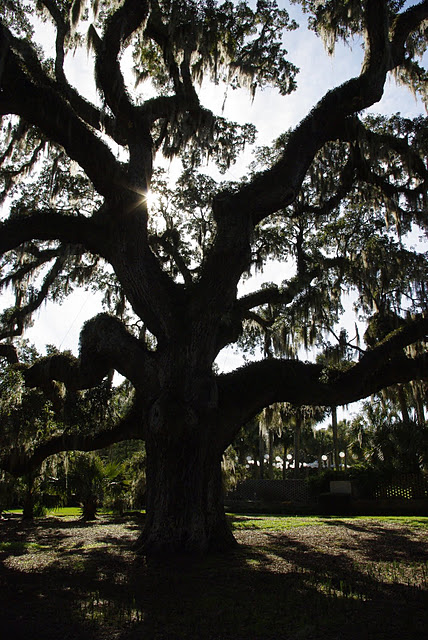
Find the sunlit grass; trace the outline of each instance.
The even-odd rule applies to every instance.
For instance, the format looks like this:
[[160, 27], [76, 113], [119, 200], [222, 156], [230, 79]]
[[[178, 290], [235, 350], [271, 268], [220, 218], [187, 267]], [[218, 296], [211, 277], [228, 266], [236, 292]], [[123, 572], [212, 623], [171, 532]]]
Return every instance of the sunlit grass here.
[[[249, 515], [229, 513], [228, 517], [234, 530], [260, 530], [283, 531], [297, 527], [320, 526], [335, 523], [346, 523], [370, 521], [394, 523], [413, 528], [423, 529], [428, 528], [428, 516], [349, 516], [345, 517], [335, 516], [314, 516], [273, 515], [267, 514]], [[69, 517], [80, 517], [82, 512], [80, 507], [61, 507], [46, 510], [46, 516]], [[8, 514], [22, 515], [22, 508], [7, 510], [3, 513]], [[98, 515], [112, 515], [112, 510], [98, 509]], [[144, 515], [144, 509], [138, 512]]]
[[249, 516], [234, 514], [230, 514], [230, 518], [233, 530], [246, 530], [250, 529], [257, 530], [281, 531], [303, 526], [317, 526], [324, 524], [323, 519], [317, 516], [299, 517], [301, 516], [275, 516], [267, 515]]
[[283, 531], [297, 527], [318, 526], [323, 526], [335, 523], [355, 523], [367, 521], [372, 521], [390, 523], [396, 523], [404, 526], [423, 529], [428, 528], [428, 517], [422, 516], [355, 516], [349, 517], [327, 516], [300, 516], [266, 515], [247, 516], [240, 514], [229, 514], [230, 521], [234, 530], [258, 530]]
[[[46, 509], [46, 515], [49, 516], [53, 515], [60, 517], [80, 517], [82, 513], [82, 509], [79, 507], [57, 507], [59, 508]], [[17, 509], [11, 509], [4, 512], [5, 514], [9, 514], [22, 515], [23, 511], [22, 507]], [[99, 509], [97, 513], [103, 515], [109, 515], [112, 513], [111, 510]]]
[[[33, 578], [48, 601], [67, 605], [69, 617], [95, 639], [118, 636], [126, 630], [135, 629], [135, 637], [195, 638], [199, 640], [256, 638], [263, 640], [288, 637], [303, 640], [358, 637], [341, 635], [351, 617], [373, 632], [372, 637], [381, 637], [386, 623], [389, 638], [423, 637], [427, 613], [421, 616], [428, 588], [428, 565], [424, 551], [427, 539], [428, 517], [338, 517], [228, 514], [241, 546], [230, 555], [212, 555], [199, 559], [182, 558], [152, 565], [136, 555], [131, 545], [139, 530], [140, 520], [102, 517], [88, 527], [72, 521], [73, 512], [69, 509], [56, 511], [70, 516], [70, 520], [41, 519], [30, 527], [21, 527], [18, 519], [9, 520], [10, 534], [29, 537], [31, 542], [18, 540], [1, 544], [1, 564], [26, 586]], [[404, 604], [412, 622], [408, 629], [402, 621]]]

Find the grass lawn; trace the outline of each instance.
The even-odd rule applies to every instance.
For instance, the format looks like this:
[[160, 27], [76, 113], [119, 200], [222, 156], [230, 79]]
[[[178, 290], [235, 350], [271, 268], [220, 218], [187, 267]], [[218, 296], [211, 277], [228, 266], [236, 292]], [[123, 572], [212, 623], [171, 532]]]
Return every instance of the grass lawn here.
[[[48, 509], [46, 515], [56, 516], [58, 517], [69, 516], [80, 517], [81, 513], [81, 507], [58, 507], [60, 508]], [[22, 515], [23, 509], [21, 508], [6, 510], [5, 513], [6, 514]], [[111, 511], [107, 510], [101, 509], [99, 514], [111, 514]]]
[[398, 523], [404, 526], [413, 527], [420, 527], [428, 530], [428, 517], [422, 516], [357, 516], [347, 517], [325, 516], [292, 516], [264, 515], [266, 514], [248, 516], [235, 514], [230, 514], [230, 516], [234, 530], [245, 529], [267, 530], [274, 531], [284, 531], [291, 528], [303, 526], [320, 526], [340, 522], [342, 523], [375, 522]]
[[183, 559], [159, 565], [148, 564], [132, 550], [132, 542], [138, 535], [144, 515], [120, 519], [102, 514], [95, 523], [85, 524], [74, 516], [56, 514], [25, 524], [15, 514], [0, 523], [0, 634], [14, 639], [55, 640], [61, 639], [127, 640], [169, 638], [244, 640], [280, 639], [307, 640], [356, 640], [361, 638], [397, 640], [426, 637], [428, 615], [428, 517], [361, 518], [266, 516], [229, 515], [240, 546], [235, 552], [197, 560]]

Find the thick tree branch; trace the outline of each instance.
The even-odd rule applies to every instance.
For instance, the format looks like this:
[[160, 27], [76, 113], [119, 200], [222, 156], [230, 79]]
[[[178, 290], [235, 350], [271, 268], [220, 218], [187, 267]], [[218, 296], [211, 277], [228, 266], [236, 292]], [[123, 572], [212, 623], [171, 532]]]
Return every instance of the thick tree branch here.
[[0, 113], [20, 115], [26, 122], [34, 125], [41, 129], [47, 137], [63, 146], [70, 158], [79, 163], [93, 183], [99, 193], [107, 197], [116, 197], [117, 191], [126, 186], [125, 174], [120, 164], [109, 149], [86, 125], [75, 113], [71, 107], [55, 88], [53, 81], [38, 72], [34, 78], [29, 75], [34, 67], [27, 65], [27, 71], [24, 70], [19, 56], [14, 49], [16, 41], [4, 26], [0, 24], [0, 45], [2, 64], [0, 79]]
[[[26, 277], [30, 276], [43, 265], [47, 264], [60, 255], [63, 247], [52, 248], [40, 250], [34, 243], [26, 243], [25, 250], [27, 254], [33, 256], [34, 260], [14, 269], [12, 273], [7, 274], [4, 278], [0, 279], [0, 287], [6, 287], [16, 282], [20, 282]], [[76, 254], [81, 254], [81, 248]], [[71, 255], [70, 251], [67, 255]]]
[[101, 225], [83, 216], [70, 216], [61, 214], [53, 210], [47, 210], [24, 216], [19, 216], [11, 218], [0, 224], [0, 255], [32, 240], [57, 240], [65, 244], [80, 244], [89, 251], [106, 257], [107, 249], [107, 240], [105, 231]]
[[7, 177], [17, 176], [27, 171], [33, 167], [38, 160], [40, 154], [44, 149], [47, 141], [42, 141], [37, 145], [32, 154], [29, 160], [17, 168], [13, 169], [9, 167], [0, 169], [0, 175]]
[[[357, 118], [348, 119], [345, 127], [339, 132], [338, 139], [354, 144], [349, 161], [352, 175], [356, 175], [362, 182], [377, 185], [389, 197], [400, 193], [409, 198], [426, 193], [428, 182], [428, 170], [424, 161], [419, 152], [405, 139], [385, 133], [377, 133], [369, 129]], [[403, 165], [410, 177], [418, 177], [420, 184], [412, 188], [406, 185], [401, 185], [396, 182], [389, 182], [386, 177], [380, 176], [373, 171], [370, 157], [365, 156], [364, 143], [372, 149], [376, 149], [377, 159], [388, 161], [390, 151], [401, 157]]]
[[157, 378], [154, 357], [142, 342], [130, 334], [120, 320], [106, 314], [99, 314], [84, 324], [80, 337], [80, 353], [79, 358], [63, 354], [54, 355], [42, 358], [24, 372], [26, 384], [31, 387], [43, 386], [54, 380], [64, 383], [68, 390], [78, 390], [90, 388], [100, 383], [108, 374], [111, 369], [115, 369], [134, 384], [137, 388], [146, 390], [148, 397], [157, 386]]
[[381, 193], [387, 198], [393, 198], [396, 196], [403, 195], [410, 201], [418, 196], [425, 195], [427, 192], [428, 181], [421, 182], [417, 187], [411, 188], [401, 185], [391, 183], [387, 177], [380, 176], [373, 171], [371, 169], [370, 163], [363, 159], [357, 170], [357, 174], [361, 181], [374, 186], [378, 188]]
[[52, 285], [60, 274], [67, 259], [67, 255], [59, 255], [54, 264], [45, 277], [42, 285], [36, 295], [25, 305], [15, 310], [8, 320], [9, 325], [4, 331], [0, 332], [0, 339], [21, 335], [25, 327], [25, 322], [31, 315], [45, 300], [49, 292]]
[[64, 48], [66, 39], [70, 32], [69, 18], [65, 19], [63, 14], [54, 0], [41, 0], [42, 3], [50, 13], [55, 24], [57, 33], [56, 40], [55, 75], [58, 84], [62, 93], [79, 117], [84, 120], [87, 124], [99, 131], [105, 130], [118, 144], [125, 144], [126, 140], [120, 135], [115, 119], [106, 114], [102, 114], [101, 111], [81, 96], [68, 82], [64, 70], [65, 52]]
[[105, 33], [96, 51], [96, 74], [98, 83], [102, 89], [108, 105], [116, 116], [122, 118], [129, 118], [133, 108], [126, 91], [125, 85], [118, 58], [122, 45], [131, 35], [137, 29], [144, 23], [147, 18], [149, 10], [149, 3], [144, 0], [126, 0], [107, 20]]
[[279, 304], [286, 305], [293, 301], [297, 295], [304, 291], [313, 279], [319, 275], [321, 271], [321, 267], [317, 267], [302, 275], [297, 275], [288, 282], [287, 285], [280, 288], [274, 286], [256, 291], [244, 296], [237, 301], [235, 307], [240, 313], [244, 313], [248, 310], [267, 304]]
[[33, 451], [13, 450], [5, 454], [0, 454], [0, 468], [16, 476], [20, 476], [35, 469], [49, 456], [65, 451], [91, 451], [107, 447], [117, 442], [133, 439], [144, 439], [144, 433], [141, 415], [141, 403], [136, 400], [127, 415], [113, 427], [93, 434], [67, 433], [55, 437], [35, 447]]
[[[355, 140], [365, 141], [379, 152], [383, 149], [397, 153], [403, 159], [403, 163], [409, 170], [410, 174], [417, 174], [420, 179], [426, 181], [428, 176], [428, 170], [424, 161], [420, 154], [409, 144], [407, 139], [402, 138], [384, 133], [377, 133], [370, 130], [358, 119], [354, 119], [355, 129]], [[385, 160], [389, 159], [385, 156]]]
[[158, 245], [162, 247], [167, 255], [168, 255], [172, 258], [183, 278], [186, 285], [191, 285], [193, 281], [192, 275], [179, 251], [178, 247], [174, 244], [174, 239], [168, 231], [166, 231], [160, 236], [154, 235], [149, 238], [150, 245], [154, 247]]
[[173, 49], [171, 46], [171, 40], [168, 31], [168, 27], [164, 23], [162, 17], [162, 13], [157, 0], [152, 0], [151, 5], [151, 13], [147, 23], [145, 32], [146, 36], [152, 39], [160, 48], [162, 52], [165, 65], [173, 84], [177, 97], [183, 93], [183, 88], [180, 77], [180, 70], [175, 58]]
[[[112, 215], [98, 216], [99, 225], [80, 218], [34, 216], [19, 226], [15, 220], [3, 225], [4, 234], [0, 240], [0, 251], [4, 251], [32, 238], [45, 239], [58, 239], [63, 242], [78, 243], [111, 261], [119, 278], [123, 277], [129, 284], [126, 293], [136, 313], [147, 321], [148, 326], [156, 336], [166, 322], [172, 324], [172, 284], [160, 268], [147, 243], [146, 212], [144, 204], [144, 189], [138, 188], [142, 183], [145, 188], [151, 173], [151, 142], [145, 138], [141, 139], [141, 130], [126, 129], [138, 141], [130, 145], [131, 160], [128, 174], [110, 151], [76, 115], [70, 106], [49, 82], [44, 86], [33, 83], [21, 68], [7, 31], [2, 28], [0, 35], [3, 39], [5, 62], [1, 79], [0, 110], [6, 113], [20, 113], [25, 120], [36, 125], [55, 141], [64, 147], [68, 155], [82, 166], [98, 191], [108, 199], [106, 206], [103, 211]], [[107, 223], [116, 218], [116, 226], [107, 230]], [[129, 24], [120, 36], [126, 37], [131, 28]], [[117, 43], [122, 41], [111, 33], [111, 38]], [[133, 0], [122, 7], [132, 5]], [[107, 219], [105, 227], [100, 226]], [[124, 226], [124, 216], [128, 222]]]
[[314, 278], [318, 277], [324, 272], [330, 268], [335, 268], [343, 266], [344, 262], [344, 258], [324, 258], [321, 263], [310, 269], [303, 271], [290, 279], [286, 285], [281, 287], [273, 286], [258, 290], [240, 298], [236, 303], [235, 308], [238, 313], [244, 313], [248, 310], [267, 304], [278, 304], [285, 305], [289, 304], [310, 285]]
[[6, 358], [9, 364], [18, 364], [19, 361], [16, 349], [12, 344], [6, 343], [2, 343], [4, 344], [0, 344], [0, 357]]
[[[343, 128], [350, 116], [372, 105], [381, 99], [387, 74], [390, 68], [390, 43], [388, 39], [388, 21], [386, 17], [386, 2], [367, 2], [366, 27], [367, 31], [365, 60], [360, 75], [351, 79], [327, 93], [289, 136], [283, 155], [273, 167], [259, 174], [235, 193], [223, 192], [215, 197], [213, 203], [213, 215], [217, 225], [215, 240], [205, 262], [200, 280], [201, 294], [214, 302], [221, 299], [227, 304], [234, 297], [240, 274], [248, 268], [250, 256], [249, 249], [253, 227], [265, 218], [292, 203], [301, 189], [304, 178], [316, 154], [324, 144], [337, 139], [337, 131]], [[424, 8], [419, 15], [420, 20], [428, 17], [428, 4], [424, 2]], [[219, 273], [228, 273], [227, 278], [218, 278]]]
[[96, 44], [96, 61], [95, 68], [97, 83], [102, 90], [107, 103], [115, 116], [121, 134], [126, 139], [130, 155], [128, 170], [129, 188], [145, 193], [149, 188], [153, 169], [153, 141], [151, 136], [150, 127], [151, 122], [145, 117], [144, 111], [133, 105], [128, 95], [118, 59], [123, 44], [147, 19], [149, 12], [149, 3], [144, 0], [127, 0], [108, 18], [103, 38]]
[[273, 319], [267, 319], [256, 313], [251, 311], [247, 311], [245, 314], [244, 319], [252, 321], [257, 324], [262, 328], [267, 331], [273, 325], [274, 321]]
[[64, 62], [65, 58], [64, 47], [65, 40], [70, 30], [70, 24], [64, 20], [64, 17], [55, 0], [41, 0], [41, 4], [46, 7], [55, 22], [56, 28], [56, 46], [55, 69], [56, 80], [62, 84], [67, 84], [66, 78], [64, 72]]
[[385, 72], [390, 62], [389, 39], [389, 27], [388, 4], [387, 0], [376, 0], [376, 2], [365, 2], [364, 20], [365, 24], [365, 52], [362, 70], [362, 74], [368, 73], [374, 76], [378, 74], [381, 82], [384, 81]]
[[428, 1], [426, 0], [409, 8], [401, 14], [398, 15], [392, 27], [391, 49], [390, 70], [399, 65], [404, 61], [406, 52], [405, 44], [408, 37], [414, 31], [428, 18]]
[[[270, 359], [250, 364], [234, 372], [220, 376], [218, 381], [219, 397], [224, 423], [232, 425], [231, 430], [243, 424], [265, 407], [276, 402], [289, 402], [295, 405], [336, 406], [348, 404], [364, 398], [394, 384], [428, 378], [428, 353], [412, 358], [405, 355], [404, 349], [417, 341], [426, 340], [428, 333], [428, 318], [420, 317], [403, 326], [370, 351], [365, 352], [359, 361], [350, 365], [345, 371], [326, 367], [320, 364], [303, 363], [296, 360], [286, 360]], [[243, 398], [242, 402], [238, 402], [237, 398]]]
[[[297, 195], [307, 171], [317, 152], [326, 142], [337, 138], [337, 130], [349, 116], [370, 106], [381, 99], [387, 72], [392, 68], [390, 45], [385, 36], [385, 2], [368, 2], [367, 31], [368, 36], [365, 61], [360, 76], [352, 79], [330, 91], [321, 99], [311, 112], [296, 128], [291, 134], [282, 158], [270, 169], [260, 174], [234, 194], [223, 193], [217, 198], [214, 208], [217, 219], [221, 216], [233, 216], [236, 211], [246, 210], [254, 224], [291, 203]], [[418, 7], [418, 11], [411, 14], [412, 19], [400, 19], [400, 42], [405, 37], [424, 20], [428, 18], [428, 2], [423, 2]]]

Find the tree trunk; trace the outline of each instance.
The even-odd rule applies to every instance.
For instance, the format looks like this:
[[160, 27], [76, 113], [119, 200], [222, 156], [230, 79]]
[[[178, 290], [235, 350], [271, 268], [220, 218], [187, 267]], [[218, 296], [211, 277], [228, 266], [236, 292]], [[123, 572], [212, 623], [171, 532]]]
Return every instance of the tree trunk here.
[[26, 489], [23, 507], [23, 514], [22, 516], [23, 520], [33, 520], [34, 516], [34, 477], [30, 473], [25, 479]]
[[297, 478], [299, 477], [300, 465], [300, 444], [301, 436], [302, 418], [300, 409], [296, 409], [296, 423], [294, 433], [294, 477]]
[[137, 544], [141, 552], [149, 556], [167, 556], [171, 554], [189, 553], [200, 554], [212, 551], [222, 551], [237, 546], [224, 512], [221, 463], [222, 449], [214, 444], [207, 435], [207, 430], [193, 425], [184, 432], [177, 428], [172, 432], [162, 435], [162, 431], [151, 433], [146, 440], [147, 471], [146, 520], [144, 529]]
[[87, 521], [95, 521], [98, 508], [97, 510], [97, 499], [95, 496], [91, 496], [82, 501], [82, 512], [81, 516], [82, 520]]
[[287, 468], [286, 466], [287, 462], [288, 442], [288, 438], [287, 438], [285, 430], [283, 432], [283, 439], [284, 437], [283, 446], [283, 460], [282, 477], [285, 481], [287, 473], [286, 475]]
[[274, 432], [271, 430], [269, 430], [269, 449], [268, 472], [268, 476], [270, 480], [274, 479], [273, 455], [274, 451]]
[[261, 432], [259, 432], [259, 475], [260, 479], [264, 479], [264, 466], [265, 458], [264, 460], [265, 450], [265, 444], [263, 436]]
[[337, 418], [337, 409], [336, 405], [331, 407], [332, 417], [332, 421], [333, 443], [334, 465], [337, 472], [340, 468], [339, 458], [338, 443]]
[[421, 428], [425, 427], [425, 419], [424, 402], [422, 396], [420, 387], [420, 383], [415, 383], [413, 384], [416, 409], [418, 426]]
[[397, 385], [397, 392], [403, 424], [409, 427], [411, 422], [410, 419], [407, 402], [405, 391], [403, 385]]
[[23, 520], [33, 520], [34, 516], [34, 503], [33, 496], [30, 492], [26, 495], [23, 507], [23, 514], [22, 516]]

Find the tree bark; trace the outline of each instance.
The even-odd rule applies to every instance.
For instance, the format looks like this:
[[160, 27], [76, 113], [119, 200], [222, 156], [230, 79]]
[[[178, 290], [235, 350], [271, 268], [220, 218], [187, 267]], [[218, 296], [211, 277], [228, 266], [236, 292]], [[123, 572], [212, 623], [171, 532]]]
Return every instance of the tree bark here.
[[410, 425], [410, 418], [408, 408], [405, 391], [402, 385], [397, 385], [397, 392], [403, 424], [409, 427]]
[[337, 409], [336, 405], [331, 407], [332, 417], [332, 423], [333, 441], [333, 445], [334, 461], [335, 469], [337, 472], [340, 468], [338, 446], [337, 420]]
[[81, 519], [88, 522], [96, 520], [97, 510], [97, 500], [95, 496], [91, 496], [82, 501], [81, 506], [82, 510]]
[[299, 408], [297, 408], [296, 413], [296, 422], [294, 432], [294, 477], [297, 478], [299, 477], [300, 463], [300, 445], [301, 437], [302, 417], [301, 412]]
[[268, 454], [269, 452], [268, 471], [268, 476], [270, 480], [274, 479], [273, 457], [274, 449], [274, 433], [271, 428], [271, 430], [269, 430], [269, 449]]
[[259, 448], [258, 452], [259, 466], [259, 475], [260, 479], [264, 479], [264, 467], [265, 457], [264, 459], [265, 453], [265, 444], [263, 436], [261, 432], [259, 430]]
[[34, 504], [35, 500], [34, 491], [34, 477], [32, 474], [28, 474], [25, 479], [26, 488], [23, 506], [23, 512], [22, 516], [23, 520], [32, 521], [34, 517]]
[[221, 468], [222, 446], [214, 441], [212, 430], [209, 425], [194, 422], [191, 418], [184, 422], [172, 404], [170, 424], [165, 423], [149, 428], [146, 440], [147, 467], [146, 520], [143, 532], [137, 544], [141, 552], [148, 556], [163, 557], [173, 554], [200, 554], [231, 549], [236, 545], [224, 511]]

